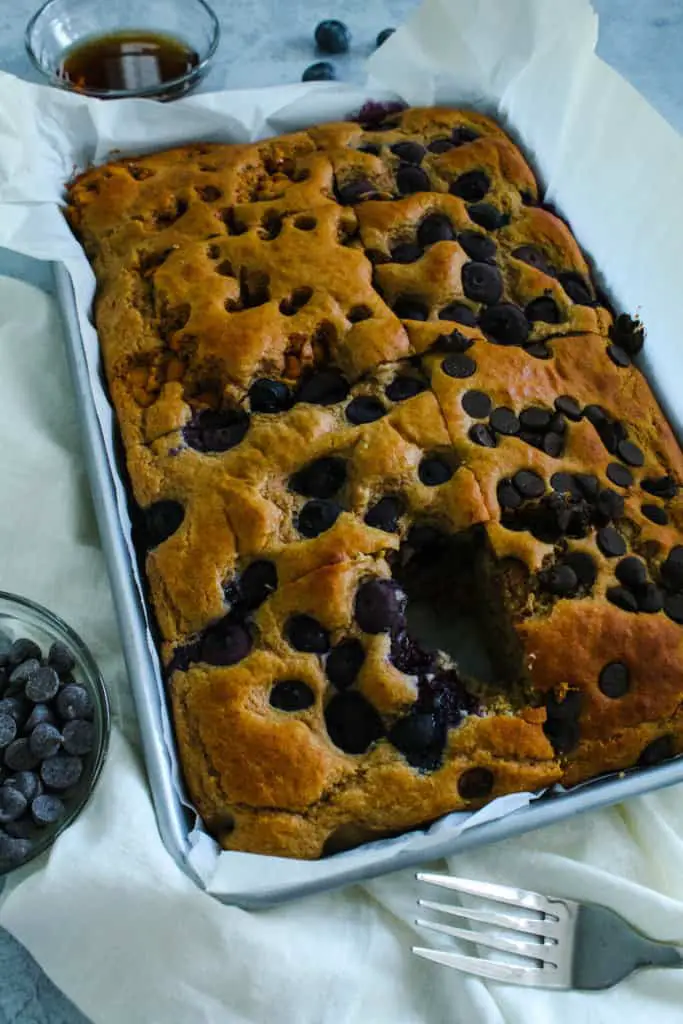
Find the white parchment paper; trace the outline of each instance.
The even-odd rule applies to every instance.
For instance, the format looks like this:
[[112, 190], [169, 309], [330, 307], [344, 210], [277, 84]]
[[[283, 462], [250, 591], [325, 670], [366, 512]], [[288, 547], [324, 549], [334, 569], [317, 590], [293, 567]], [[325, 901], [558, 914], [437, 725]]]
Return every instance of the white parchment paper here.
[[[74, 283], [79, 323], [105, 449], [114, 475], [121, 519], [128, 524], [124, 490], [115, 469], [112, 413], [100, 382], [97, 338], [89, 316], [95, 286], [92, 271], [60, 212], [64, 183], [77, 170], [116, 154], [140, 153], [192, 141], [242, 141], [260, 138], [328, 120], [345, 119], [368, 99], [400, 98], [413, 105], [467, 105], [499, 116], [524, 148], [546, 188], [546, 194], [570, 221], [581, 243], [600, 268], [600, 278], [618, 306], [641, 315], [649, 331], [644, 366], [674, 424], [680, 430], [683, 407], [683, 346], [679, 343], [678, 285], [683, 259], [683, 140], [625, 81], [596, 57], [597, 20], [588, 0], [426, 0], [407, 23], [370, 59], [367, 86], [359, 89], [335, 83], [198, 95], [166, 105], [143, 100], [101, 102], [0, 76], [0, 245], [42, 259], [64, 262]], [[272, 893], [299, 883], [338, 881], [352, 871], [370, 866], [391, 870], [406, 851], [428, 859], [443, 840], [475, 825], [505, 815], [529, 802], [529, 793], [502, 797], [477, 813], [448, 815], [425, 832], [416, 832], [313, 863], [220, 852], [199, 826], [192, 833], [191, 863], [210, 891], [234, 898], [247, 894]], [[171, 735], [164, 736], [180, 793], [177, 763]]]

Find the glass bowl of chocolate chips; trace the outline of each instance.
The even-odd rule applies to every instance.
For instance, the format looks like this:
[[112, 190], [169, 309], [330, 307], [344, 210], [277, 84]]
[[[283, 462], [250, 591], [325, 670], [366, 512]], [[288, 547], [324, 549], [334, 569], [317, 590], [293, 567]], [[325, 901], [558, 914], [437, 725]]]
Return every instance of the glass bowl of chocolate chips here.
[[0, 877], [43, 853], [80, 813], [94, 789], [106, 756], [110, 730], [110, 711], [105, 685], [90, 651], [73, 630], [54, 613], [25, 598], [0, 591]]

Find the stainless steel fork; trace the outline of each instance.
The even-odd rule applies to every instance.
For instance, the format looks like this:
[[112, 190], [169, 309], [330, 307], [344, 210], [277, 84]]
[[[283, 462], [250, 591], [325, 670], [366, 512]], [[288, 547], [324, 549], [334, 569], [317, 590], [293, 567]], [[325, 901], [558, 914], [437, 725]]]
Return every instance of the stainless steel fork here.
[[420, 918], [415, 922], [420, 926], [480, 946], [512, 954], [521, 959], [517, 963], [465, 955], [455, 951], [413, 946], [413, 952], [421, 957], [467, 973], [502, 982], [543, 988], [593, 990], [609, 988], [637, 969], [651, 966], [682, 967], [683, 958], [675, 947], [648, 939], [613, 911], [601, 906], [552, 897], [522, 889], [439, 874], [417, 873], [417, 881], [530, 911], [536, 916], [525, 916], [488, 909], [473, 909], [421, 899], [417, 902], [421, 908], [491, 926], [497, 930], [525, 933], [526, 939], [468, 929]]

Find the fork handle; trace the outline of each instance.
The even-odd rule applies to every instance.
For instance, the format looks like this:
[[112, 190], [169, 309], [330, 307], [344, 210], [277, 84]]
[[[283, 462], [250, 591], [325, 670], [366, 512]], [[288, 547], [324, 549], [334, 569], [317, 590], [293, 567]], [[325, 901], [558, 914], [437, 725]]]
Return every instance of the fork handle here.
[[625, 926], [623, 920], [608, 908], [592, 905], [583, 905], [579, 908], [573, 956], [573, 983], [576, 988], [587, 990], [603, 989], [612, 986], [638, 968], [654, 966], [665, 967], [683, 967], [683, 957], [674, 946], [656, 942]]

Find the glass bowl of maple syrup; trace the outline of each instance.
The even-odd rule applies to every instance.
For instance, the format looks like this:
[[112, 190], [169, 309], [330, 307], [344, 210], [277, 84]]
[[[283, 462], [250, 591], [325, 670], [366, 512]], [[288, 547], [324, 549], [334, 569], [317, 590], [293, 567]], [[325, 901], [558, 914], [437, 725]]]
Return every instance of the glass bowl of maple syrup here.
[[206, 73], [219, 42], [220, 28], [216, 15], [205, 0], [91, 0], [47, 0], [28, 22], [25, 35], [26, 50], [35, 67], [53, 86], [102, 99], [139, 97], [166, 100], [177, 98], [196, 86]]

